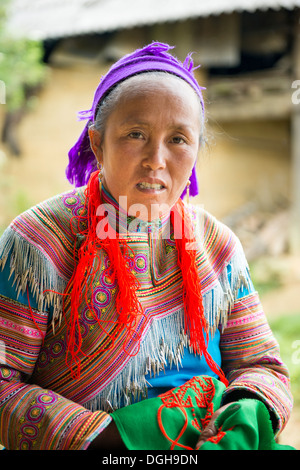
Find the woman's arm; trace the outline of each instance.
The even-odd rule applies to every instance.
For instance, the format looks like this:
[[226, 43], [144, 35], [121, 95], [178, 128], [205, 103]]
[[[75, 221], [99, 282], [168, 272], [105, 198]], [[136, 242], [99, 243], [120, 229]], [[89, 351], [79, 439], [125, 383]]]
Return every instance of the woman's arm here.
[[200, 449], [204, 442], [212, 437], [217, 435], [218, 431], [215, 422], [218, 417], [231, 403], [247, 398], [259, 400], [264, 403], [268, 410], [275, 435], [282, 431], [289, 417], [292, 407], [292, 399], [289, 384], [288, 372], [280, 357], [278, 345], [271, 331], [261, 306], [257, 293], [253, 291], [245, 296], [237, 299], [231, 312], [225, 329], [221, 337], [221, 348], [223, 364], [223, 369], [229, 381], [229, 385], [223, 395], [222, 405], [213, 415], [209, 423], [200, 434], [196, 449]]
[[288, 420], [292, 407], [292, 398], [290, 390], [289, 376], [288, 371], [280, 357], [279, 347], [269, 326], [257, 293], [253, 292], [245, 296], [236, 299], [225, 329], [222, 335], [220, 344], [224, 370], [229, 381], [229, 385], [224, 394], [223, 403], [229, 403], [238, 399], [250, 397], [255, 398], [263, 402], [269, 410], [275, 434], [281, 432]]
[[[47, 326], [47, 316], [33, 309], [29, 310], [27, 306], [0, 295], [0, 441], [8, 450], [21, 449], [38, 449], [42, 450], [51, 449], [86, 449], [95, 438], [102, 433], [111, 422], [111, 418], [107, 413], [100, 411], [92, 412], [50, 390], [46, 390], [36, 385], [28, 383], [36, 362]], [[106, 444], [109, 436], [106, 432], [105, 439]], [[100, 436], [97, 442], [101, 441]]]
[[[102, 411], [92, 412], [53, 392], [34, 385], [29, 385], [21, 381], [17, 373], [6, 367], [2, 367], [0, 373], [5, 379], [0, 381], [0, 442], [9, 450], [20, 450], [24, 449], [41, 450], [84, 450], [89, 446], [90, 442], [104, 430], [111, 421], [111, 417]], [[6, 379], [9, 374], [11, 379]]]

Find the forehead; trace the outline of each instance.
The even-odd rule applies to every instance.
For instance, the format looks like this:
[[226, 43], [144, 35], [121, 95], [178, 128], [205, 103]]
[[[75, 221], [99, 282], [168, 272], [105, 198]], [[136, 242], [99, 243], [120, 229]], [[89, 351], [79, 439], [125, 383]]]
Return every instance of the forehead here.
[[171, 94], [179, 97], [184, 94], [196, 103], [201, 106], [200, 100], [194, 89], [189, 84], [179, 77], [176, 76], [169, 73], [159, 72], [150, 72], [148, 73], [142, 73], [127, 79], [119, 85], [119, 95], [126, 98], [126, 97], [141, 94], [148, 91], [152, 91], [157, 94], [160, 91], [168, 92]]
[[200, 99], [192, 87], [182, 79], [168, 73], [153, 73], [144, 73], [130, 78], [120, 84], [115, 90], [115, 94], [114, 105], [112, 111], [130, 110], [128, 108], [139, 107], [143, 103], [143, 107], [148, 104], [156, 105], [156, 109], [167, 106], [173, 109], [175, 108], [187, 116], [190, 113], [199, 117], [202, 122], [202, 108]]

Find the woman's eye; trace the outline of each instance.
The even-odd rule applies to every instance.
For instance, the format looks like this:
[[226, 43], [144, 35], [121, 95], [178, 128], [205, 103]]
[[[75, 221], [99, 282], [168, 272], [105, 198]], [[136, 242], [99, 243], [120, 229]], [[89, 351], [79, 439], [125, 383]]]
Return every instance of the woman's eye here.
[[172, 138], [172, 142], [176, 144], [180, 144], [185, 143], [185, 139], [184, 138], [179, 136], [176, 136]]
[[132, 131], [134, 132], [129, 133], [129, 137], [135, 139], [141, 139], [143, 137], [142, 133], [137, 131]]

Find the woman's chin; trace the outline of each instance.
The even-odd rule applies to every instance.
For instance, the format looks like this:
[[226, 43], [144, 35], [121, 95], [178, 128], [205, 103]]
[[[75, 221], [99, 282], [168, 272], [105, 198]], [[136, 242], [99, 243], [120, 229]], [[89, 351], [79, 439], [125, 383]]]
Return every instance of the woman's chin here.
[[175, 202], [171, 201], [166, 196], [166, 191], [155, 191], [151, 190], [148, 192], [141, 192], [141, 196], [134, 198], [134, 203], [128, 205], [127, 211], [130, 216], [137, 217], [142, 220], [150, 222], [149, 221], [157, 219], [164, 216], [169, 213], [171, 209]]

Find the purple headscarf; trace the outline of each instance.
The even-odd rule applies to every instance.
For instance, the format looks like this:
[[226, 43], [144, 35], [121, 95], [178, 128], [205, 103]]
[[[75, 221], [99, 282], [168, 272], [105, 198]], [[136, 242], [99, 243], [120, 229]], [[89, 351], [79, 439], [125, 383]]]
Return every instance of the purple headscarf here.
[[[69, 163], [66, 170], [66, 175], [69, 181], [77, 187], [82, 186], [86, 184], [91, 174], [96, 168], [96, 160], [91, 148], [88, 133], [88, 126], [95, 120], [100, 101], [105, 97], [113, 86], [129, 77], [143, 72], [156, 71], [164, 71], [175, 75], [181, 78], [191, 85], [199, 97], [203, 111], [204, 113], [204, 105], [202, 95], [202, 91], [203, 87], [200, 87], [193, 74], [194, 68], [190, 53], [183, 63], [167, 52], [174, 47], [162, 43], [155, 42], [145, 47], [125, 56], [114, 64], [107, 73], [101, 79], [95, 93], [92, 108], [87, 111], [81, 111], [78, 115], [80, 120], [89, 120], [75, 145], [69, 150]], [[190, 193], [193, 197], [198, 194], [198, 185], [195, 166], [190, 179]], [[185, 189], [181, 197], [186, 193]]]

